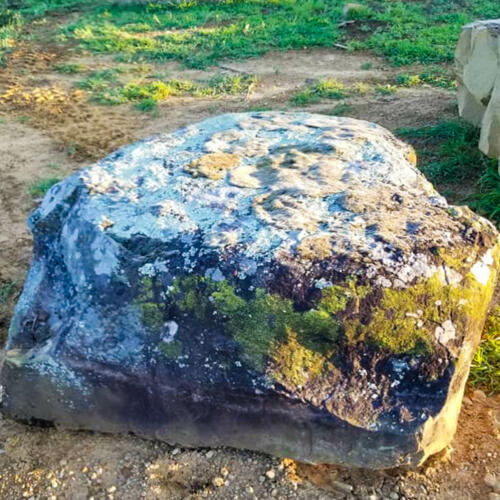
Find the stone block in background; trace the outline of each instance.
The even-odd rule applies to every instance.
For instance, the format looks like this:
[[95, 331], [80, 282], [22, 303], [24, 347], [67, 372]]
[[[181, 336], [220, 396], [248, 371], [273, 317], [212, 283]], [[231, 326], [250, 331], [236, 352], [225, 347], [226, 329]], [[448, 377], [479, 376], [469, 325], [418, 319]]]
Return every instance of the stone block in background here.
[[481, 128], [479, 149], [487, 155], [494, 158], [500, 158], [500, 19], [494, 20], [476, 21], [463, 27], [455, 54], [455, 62], [459, 86], [458, 91], [459, 112], [462, 117], [471, 123]]

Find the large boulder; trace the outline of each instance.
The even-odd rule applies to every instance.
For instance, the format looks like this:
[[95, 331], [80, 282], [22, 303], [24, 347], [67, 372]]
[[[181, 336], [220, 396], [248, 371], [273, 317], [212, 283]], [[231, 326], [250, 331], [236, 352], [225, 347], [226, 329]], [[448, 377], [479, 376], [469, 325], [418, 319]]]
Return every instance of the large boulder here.
[[481, 128], [479, 148], [487, 155], [494, 158], [500, 158], [500, 19], [494, 20], [476, 21], [463, 27], [455, 53], [455, 59], [458, 82], [458, 99], [460, 115], [469, 122]]
[[28, 221], [34, 236], [34, 259], [11, 325], [2, 376], [4, 412], [18, 419], [54, 422], [68, 427], [138, 434], [188, 446], [231, 446], [258, 450], [311, 462], [326, 462], [378, 468], [419, 463], [448, 444], [453, 434], [470, 362], [479, 339], [499, 263], [499, 240], [495, 227], [466, 208], [449, 206], [415, 167], [415, 153], [386, 130], [369, 122], [310, 114], [254, 113], [225, 115], [126, 147], [53, 187]]

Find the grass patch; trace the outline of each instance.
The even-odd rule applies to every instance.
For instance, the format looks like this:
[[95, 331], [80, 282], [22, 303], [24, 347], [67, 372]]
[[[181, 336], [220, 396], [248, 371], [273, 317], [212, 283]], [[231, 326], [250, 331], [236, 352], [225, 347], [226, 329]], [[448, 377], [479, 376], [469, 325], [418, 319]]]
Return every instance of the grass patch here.
[[7, 7], [6, 0], [0, 0], [0, 68], [6, 64], [8, 54], [14, 47], [18, 38], [19, 38], [23, 24], [23, 19], [20, 13], [8, 8]]
[[290, 102], [296, 106], [305, 106], [319, 102], [322, 99], [332, 99], [337, 100], [346, 99], [354, 96], [365, 95], [370, 93], [391, 94], [397, 92], [397, 87], [390, 84], [379, 84], [375, 86], [362, 82], [357, 82], [349, 86], [334, 79], [326, 79], [307, 86], [291, 97]]
[[84, 80], [78, 83], [78, 87], [90, 91], [92, 100], [98, 103], [112, 105], [133, 102], [136, 108], [142, 111], [150, 111], [154, 109], [157, 103], [176, 96], [211, 97], [223, 95], [234, 95], [251, 92], [257, 82], [256, 76], [248, 75], [231, 76], [227, 75], [217, 75], [206, 82], [197, 82], [189, 80], [168, 79], [152, 80], [143, 79], [131, 81], [125, 84], [120, 81], [116, 70], [106, 70], [97, 72], [93, 72]]
[[15, 291], [16, 282], [15, 281], [11, 281], [9, 282], [4, 282], [0, 284], [0, 305], [6, 304], [9, 298]]
[[68, 26], [64, 32], [66, 36], [79, 42], [81, 46], [99, 53], [117, 53], [122, 61], [143, 60], [162, 61], [176, 59], [191, 67], [203, 68], [223, 58], [242, 58], [259, 56], [272, 49], [284, 50], [312, 46], [331, 46], [338, 41], [340, 34], [336, 26], [341, 16], [341, 4], [324, 1], [297, 2], [289, 0], [281, 0], [270, 2], [262, 0], [251, 0], [243, 2], [225, 0], [218, 2], [183, 2], [176, 4], [172, 2], [143, 4], [115, 5], [97, 8], [83, 14], [78, 21]]
[[451, 71], [444, 68], [435, 68], [435, 67], [418, 74], [414, 74], [402, 73], [397, 76], [393, 83], [379, 83], [375, 85], [363, 82], [357, 82], [349, 86], [335, 79], [327, 79], [318, 81], [305, 87], [293, 96], [290, 100], [293, 105], [302, 107], [317, 103], [322, 99], [345, 99], [350, 97], [372, 93], [383, 95], [390, 95], [396, 93], [400, 88], [407, 87], [415, 87], [427, 84], [448, 89], [453, 89], [457, 86]]
[[396, 85], [404, 87], [414, 87], [426, 84], [450, 90], [455, 90], [457, 86], [457, 83], [452, 71], [450, 69], [437, 66], [431, 66], [430, 68], [418, 74], [401, 73], [396, 77], [395, 82]]
[[433, 0], [432, 2], [416, 1], [408, 2], [380, 0], [368, 2], [373, 9], [369, 20], [373, 29], [370, 35], [363, 39], [349, 40], [349, 29], [344, 36], [351, 49], [368, 49], [387, 58], [396, 66], [417, 63], [430, 64], [453, 61], [454, 51], [461, 28], [465, 24], [477, 18], [494, 18], [498, 16], [498, 2], [494, 0], [475, 0], [471, 2], [464, 2], [460, 0]]
[[326, 111], [322, 111], [322, 114], [325, 114], [331, 116], [345, 116], [349, 114], [352, 110], [352, 106], [346, 103], [340, 103], [333, 108], [333, 109]]
[[51, 187], [60, 181], [62, 179], [55, 177], [43, 179], [34, 183], [30, 186], [29, 191], [30, 195], [35, 198], [43, 197]]
[[391, 95], [397, 92], [397, 88], [395, 85], [387, 84], [377, 84], [375, 88], [376, 92], [382, 95]]
[[305, 106], [319, 102], [322, 98], [335, 99], [343, 99], [351, 96], [354, 92], [354, 88], [350, 88], [338, 80], [332, 79], [327, 79], [325, 80], [321, 80], [309, 86], [307, 86], [296, 94], [291, 99], [291, 103], [296, 106]]
[[76, 63], [62, 63], [61, 64], [57, 64], [54, 68], [57, 72], [70, 75], [82, 73], [86, 71], [87, 71], [87, 67], [85, 65]]
[[[412, 143], [416, 150], [419, 161], [419, 169], [443, 192], [447, 191], [454, 201], [465, 202], [477, 211], [493, 220], [496, 224], [500, 226], [500, 177], [497, 171], [497, 161], [489, 158], [479, 151], [478, 147], [479, 137], [479, 129], [461, 120], [441, 122], [437, 125], [419, 128], [405, 128], [397, 130], [396, 134]], [[470, 193], [463, 193], [463, 185], [473, 186], [474, 192]]]
[[469, 382], [472, 386], [484, 389], [490, 394], [496, 394], [500, 392], [500, 306], [497, 306], [488, 319], [482, 341], [472, 361]]
[[157, 109], [157, 101], [150, 97], [143, 99], [136, 103], [134, 106], [137, 110], [145, 112], [151, 112]]
[[[0, 54], [13, 45], [24, 22], [57, 12], [79, 12], [76, 20], [61, 28], [54, 28], [53, 37], [62, 42], [77, 43], [80, 47], [94, 52], [115, 54], [123, 61], [154, 61], [177, 60], [191, 67], [203, 68], [225, 58], [243, 58], [259, 56], [270, 50], [286, 50], [310, 47], [332, 47], [341, 40], [352, 50], [370, 50], [387, 58], [395, 65], [447, 63], [453, 60], [453, 53], [462, 26], [473, 19], [498, 17], [498, 0], [476, 0], [469, 2], [461, 0], [419, 0], [408, 2], [389, 0], [358, 0], [361, 6], [343, 13], [343, 3], [329, 0], [307, 0], [299, 2], [295, 0], [223, 0], [208, 2], [203, 0], [123, 3], [93, 0], [20, 0], [16, 9], [2, 9], [6, 12], [0, 19]], [[339, 23], [346, 18], [355, 22], [339, 27]]]
[[312, 0], [301, 2], [290, 0], [250, 0], [243, 2], [229, 0], [206, 2], [193, 0], [189, 2], [174, 2], [124, 5], [114, 4], [88, 9], [78, 21], [65, 28], [66, 36], [78, 41], [85, 48], [102, 53], [118, 53], [123, 60], [160, 60], [175, 59], [193, 67], [205, 67], [223, 58], [241, 58], [258, 56], [272, 49], [285, 50], [317, 46], [330, 47], [341, 40], [352, 49], [371, 50], [386, 57], [396, 65], [416, 63], [432, 64], [452, 61], [454, 49], [462, 26], [475, 18], [497, 17], [498, 11], [496, 0], [477, 0], [468, 3], [458, 0], [415, 1], [409, 2], [381, 0], [361, 1], [362, 7], [347, 11], [347, 18], [356, 22], [342, 27], [338, 26], [342, 18], [342, 3], [325, 0]]

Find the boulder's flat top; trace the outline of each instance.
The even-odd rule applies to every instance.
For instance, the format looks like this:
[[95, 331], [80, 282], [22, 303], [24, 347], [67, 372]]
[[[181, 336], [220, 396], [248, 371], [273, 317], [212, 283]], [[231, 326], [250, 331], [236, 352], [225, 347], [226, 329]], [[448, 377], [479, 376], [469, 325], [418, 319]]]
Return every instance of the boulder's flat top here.
[[[127, 147], [83, 172], [81, 176], [91, 195], [80, 215], [118, 241], [124, 241], [137, 234], [167, 242], [181, 239], [187, 243], [196, 237], [198, 251], [231, 251], [241, 272], [250, 274], [260, 262], [298, 258], [304, 260], [320, 260], [346, 255], [350, 261], [363, 261], [374, 276], [383, 265], [387, 285], [403, 286], [417, 277], [433, 275], [436, 268], [427, 252], [430, 247], [454, 248], [463, 244], [463, 221], [473, 218], [468, 211], [466, 217], [460, 209], [449, 210], [446, 202], [416, 168], [414, 151], [375, 124], [352, 119], [305, 114], [257, 113], [225, 115]], [[185, 254], [185, 264], [187, 271], [200, 256]]]

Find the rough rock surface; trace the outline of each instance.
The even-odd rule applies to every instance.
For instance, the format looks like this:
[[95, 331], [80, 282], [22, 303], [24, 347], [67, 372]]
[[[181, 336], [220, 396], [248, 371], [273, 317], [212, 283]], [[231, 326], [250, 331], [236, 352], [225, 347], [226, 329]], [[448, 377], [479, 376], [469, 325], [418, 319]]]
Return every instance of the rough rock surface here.
[[463, 207], [450, 207], [415, 167], [415, 153], [384, 129], [368, 122], [309, 114], [253, 113], [220, 116], [125, 148], [53, 187], [29, 220], [35, 243], [33, 262], [11, 325], [2, 376], [3, 411], [19, 419], [51, 421], [70, 427], [134, 433], [184, 445], [231, 446], [259, 450], [312, 462], [329, 462], [380, 468], [418, 463], [447, 445], [453, 434], [471, 357], [476, 348], [496, 277], [499, 249], [498, 233], [490, 223]]
[[462, 31], [455, 54], [456, 69], [459, 83], [458, 92], [459, 112], [462, 117], [473, 124], [481, 127], [481, 132], [479, 148], [490, 157], [499, 158], [500, 154], [500, 19], [494, 20], [476, 21], [465, 26]]

